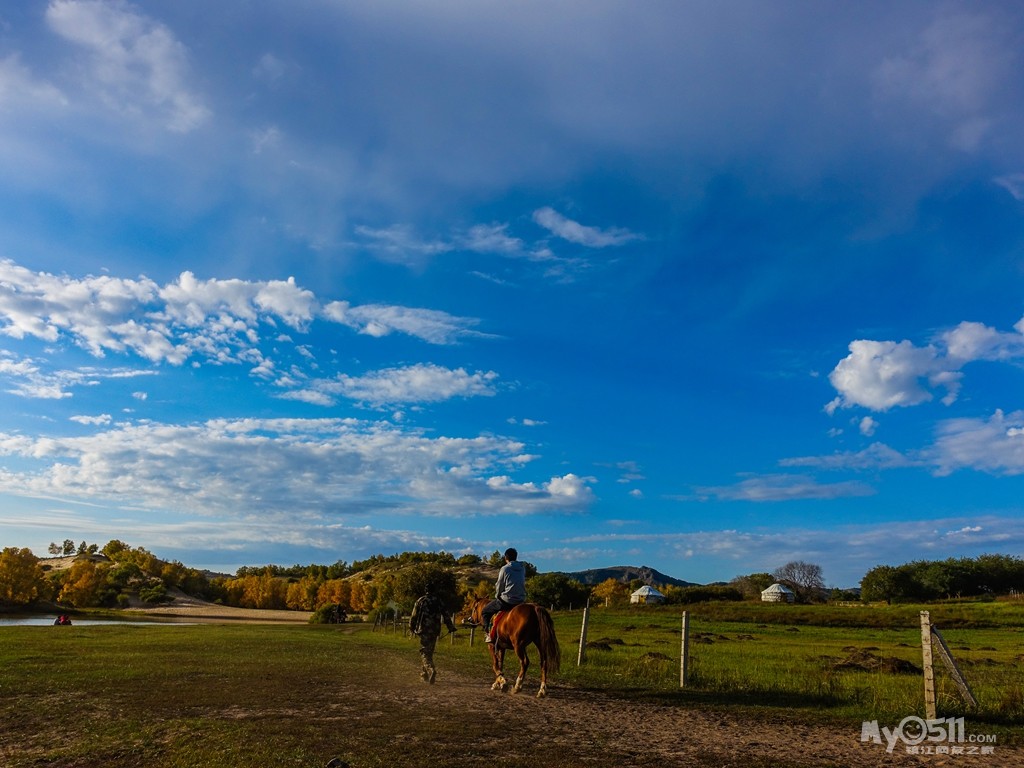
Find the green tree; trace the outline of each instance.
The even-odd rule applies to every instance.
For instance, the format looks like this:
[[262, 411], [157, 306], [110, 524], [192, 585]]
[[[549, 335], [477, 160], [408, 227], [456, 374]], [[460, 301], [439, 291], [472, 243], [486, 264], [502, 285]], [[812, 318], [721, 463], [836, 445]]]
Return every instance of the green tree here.
[[454, 571], [435, 563], [424, 563], [407, 567], [398, 573], [395, 580], [392, 598], [402, 606], [403, 610], [411, 611], [415, 601], [429, 589], [439, 597], [449, 613], [453, 613], [461, 607], [458, 588], [458, 580]]
[[908, 574], [899, 568], [886, 565], [881, 565], [871, 569], [862, 578], [860, 583], [861, 591], [861, 599], [865, 602], [884, 601], [889, 604], [909, 598], [909, 581]]
[[743, 595], [745, 599], [759, 600], [762, 592], [768, 587], [775, 582], [774, 576], [769, 573], [761, 572], [738, 576], [730, 581], [730, 585], [740, 591]]
[[537, 575], [527, 580], [526, 585], [528, 599], [545, 607], [564, 608], [576, 607], [581, 608], [586, 604], [590, 594], [590, 587], [564, 574], [558, 573], [546, 573]]
[[504, 563], [504, 557], [502, 552], [495, 550], [490, 556], [487, 561], [487, 564], [493, 567], [501, 567]]
[[726, 585], [716, 585], [681, 587], [669, 585], [663, 589], [666, 599], [666, 603], [673, 604], [689, 604], [720, 601], [739, 601], [744, 599], [743, 593], [734, 586]]

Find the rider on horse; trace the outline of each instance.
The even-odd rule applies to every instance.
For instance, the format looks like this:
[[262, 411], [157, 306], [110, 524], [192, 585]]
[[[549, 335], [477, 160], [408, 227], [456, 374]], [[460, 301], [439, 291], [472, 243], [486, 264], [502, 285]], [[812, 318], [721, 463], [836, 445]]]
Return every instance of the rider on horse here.
[[500, 568], [496, 584], [495, 599], [484, 608], [482, 613], [487, 644], [493, 642], [491, 635], [491, 625], [494, 615], [526, 601], [525, 579], [526, 574], [524, 565], [518, 561], [517, 549], [509, 547], [504, 554], [505, 564]]

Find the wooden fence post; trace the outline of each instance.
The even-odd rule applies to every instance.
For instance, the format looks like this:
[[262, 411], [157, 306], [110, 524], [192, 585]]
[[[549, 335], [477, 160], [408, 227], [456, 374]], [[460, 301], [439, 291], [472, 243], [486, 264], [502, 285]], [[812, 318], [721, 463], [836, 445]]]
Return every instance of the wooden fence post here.
[[589, 616], [589, 599], [583, 611], [583, 615], [579, 645], [577, 664], [577, 666], [581, 666], [585, 658], [586, 640]]
[[930, 620], [930, 613], [926, 611], [920, 611], [922, 652], [924, 680], [925, 713], [926, 719], [932, 720], [936, 718], [936, 707], [932, 645], [932, 630]]
[[680, 688], [685, 688], [688, 682], [689, 654], [689, 619], [687, 611], [683, 611], [682, 616], [681, 647], [680, 674]]

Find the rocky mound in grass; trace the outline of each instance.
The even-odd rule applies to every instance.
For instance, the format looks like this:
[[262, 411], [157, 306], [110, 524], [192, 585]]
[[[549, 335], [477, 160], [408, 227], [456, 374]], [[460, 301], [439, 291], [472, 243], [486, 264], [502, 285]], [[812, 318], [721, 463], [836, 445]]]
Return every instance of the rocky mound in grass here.
[[823, 657], [825, 668], [835, 671], [842, 670], [855, 670], [896, 674], [922, 674], [922, 669], [909, 661], [895, 657], [882, 657], [871, 652], [867, 649], [848, 648], [842, 649], [849, 654], [844, 658]]

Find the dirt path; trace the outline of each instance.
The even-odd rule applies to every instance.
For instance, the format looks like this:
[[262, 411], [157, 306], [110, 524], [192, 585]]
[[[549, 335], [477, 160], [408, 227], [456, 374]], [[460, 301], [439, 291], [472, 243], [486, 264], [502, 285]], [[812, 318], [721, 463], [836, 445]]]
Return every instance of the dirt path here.
[[[716, 768], [874, 768], [878, 766], [927, 766], [931, 768], [1024, 768], [1024, 748], [997, 744], [991, 754], [969, 753], [973, 745], [965, 744], [963, 754], [909, 754], [901, 741], [888, 753], [885, 744], [862, 743], [859, 726], [808, 725], [773, 711], [717, 711], [650, 698], [625, 699], [602, 692], [570, 688], [554, 680], [547, 699], [535, 699], [538, 682], [535, 666], [522, 694], [491, 692], [484, 657], [480, 677], [461, 676], [445, 668], [442, 650], [438, 655], [439, 680], [434, 686], [419, 682], [413, 647], [406, 662], [386, 665], [374, 690], [344, 684], [321, 715], [329, 722], [345, 721], [350, 727], [377, 715], [391, 723], [395, 740], [403, 740], [403, 722], [413, 723], [407, 733], [418, 733], [425, 717], [436, 723], [441, 744], [424, 749], [433, 757], [441, 750], [446, 768], [500, 765], [620, 768], [678, 766]], [[171, 606], [147, 609], [147, 613], [170, 615], [201, 621], [274, 623], [278, 621], [306, 622], [309, 614], [283, 611], [251, 611], [214, 605], [180, 595]], [[967, 735], [985, 732], [967, 723]], [[897, 722], [878, 724], [892, 729]]]
[[517, 695], [490, 691], [486, 679], [470, 679], [442, 671], [435, 686], [407, 682], [395, 688], [387, 686], [375, 693], [399, 709], [414, 708], [436, 717], [465, 723], [490, 722], [495, 755], [485, 754], [491, 745], [483, 744], [464, 760], [454, 754], [447, 765], [485, 765], [496, 759], [505, 765], [543, 766], [548, 765], [600, 766], [607, 768], [642, 766], [703, 766], [721, 768], [805, 767], [810, 768], [873, 768], [877, 766], [968, 766], [1010, 768], [1024, 765], [1024, 750], [996, 744], [994, 754], [909, 755], [901, 742], [888, 754], [884, 744], [862, 743], [859, 727], [830, 728], [825, 726], [801, 724], [769, 711], [762, 716], [703, 710], [650, 699], [626, 700], [600, 692], [568, 688], [555, 684], [546, 699], [536, 700], [537, 681]]

